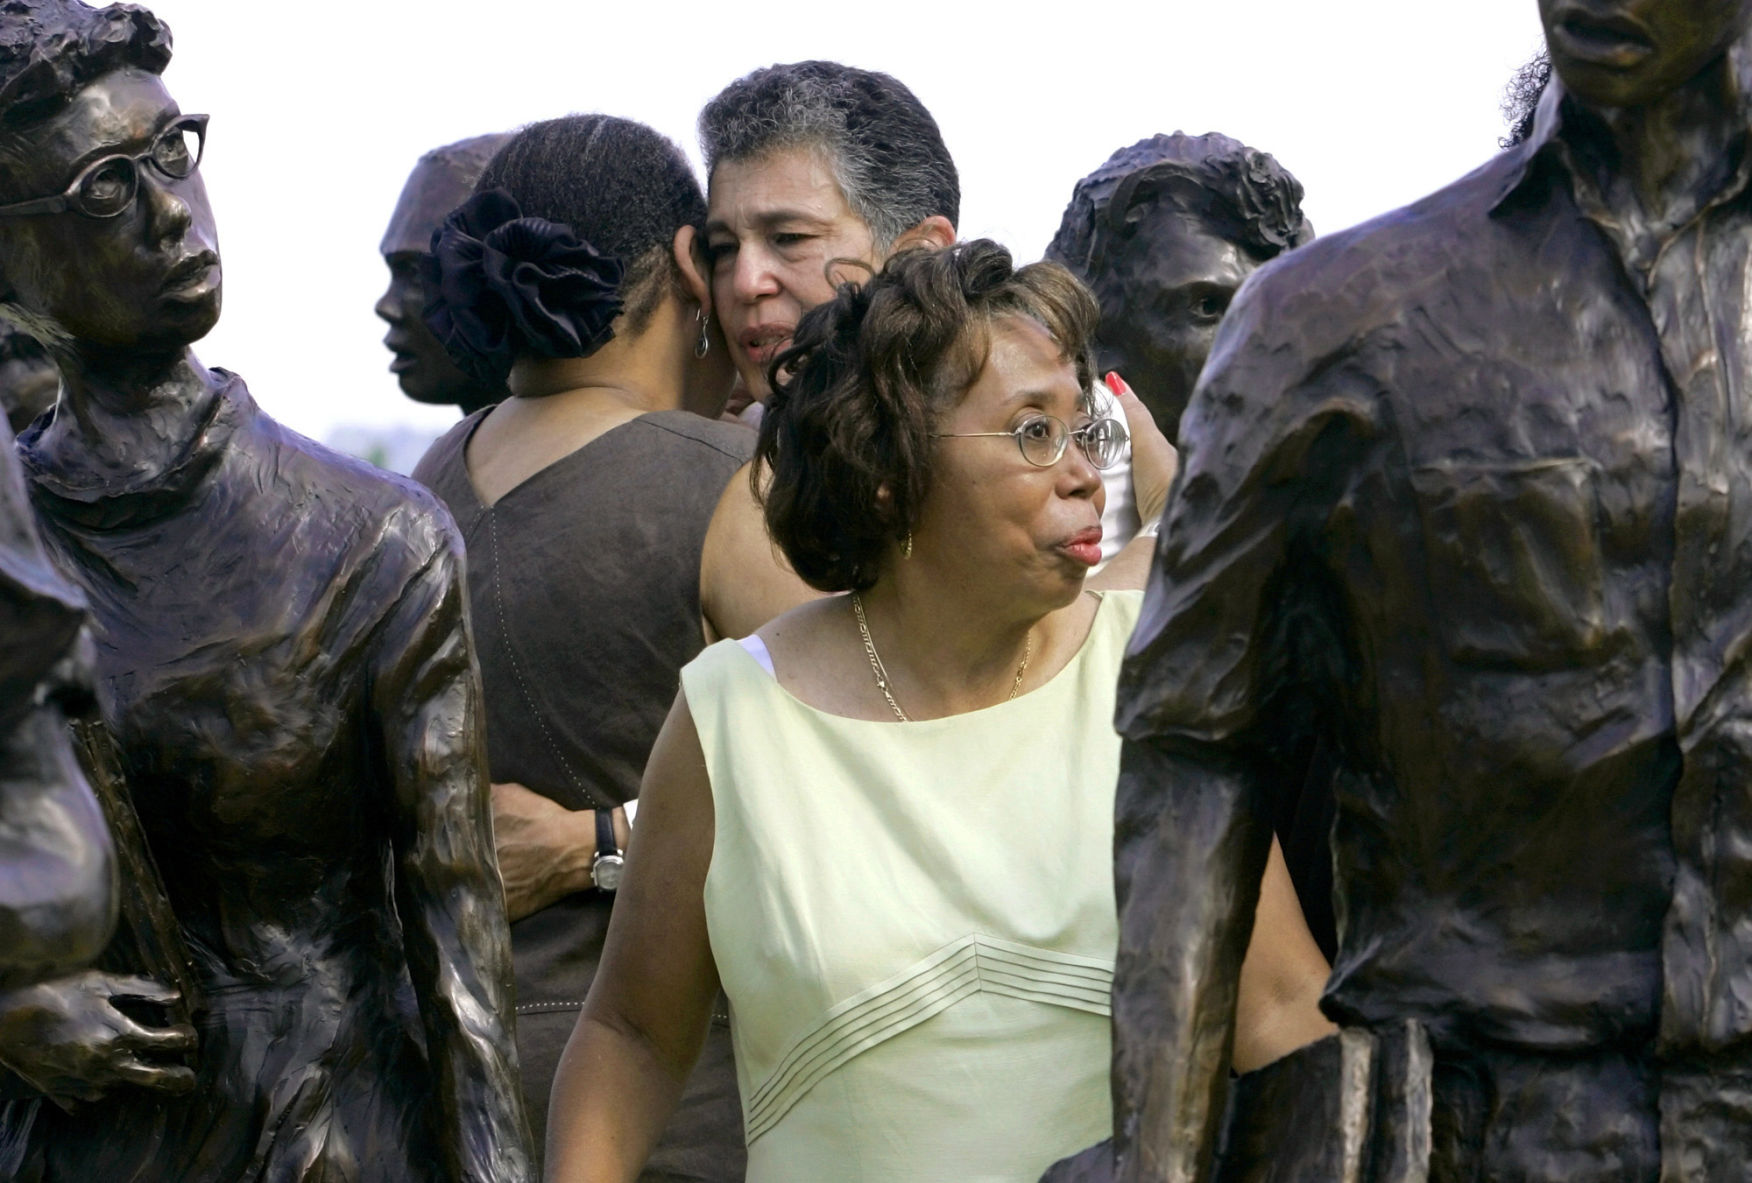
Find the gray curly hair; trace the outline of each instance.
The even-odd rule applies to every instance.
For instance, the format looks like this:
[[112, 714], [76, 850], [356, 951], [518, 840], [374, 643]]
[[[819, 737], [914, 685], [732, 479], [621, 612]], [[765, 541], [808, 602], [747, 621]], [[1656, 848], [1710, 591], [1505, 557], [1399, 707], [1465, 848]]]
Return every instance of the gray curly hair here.
[[824, 150], [847, 202], [870, 229], [880, 249], [887, 250], [898, 237], [927, 218], [939, 215], [958, 223], [960, 195], [958, 173], [936, 122], [912, 91], [890, 75], [825, 61], [807, 61], [762, 68], [732, 83], [706, 105], [699, 118], [701, 145], [708, 176], [721, 160], [751, 160], [774, 150], [807, 146]]

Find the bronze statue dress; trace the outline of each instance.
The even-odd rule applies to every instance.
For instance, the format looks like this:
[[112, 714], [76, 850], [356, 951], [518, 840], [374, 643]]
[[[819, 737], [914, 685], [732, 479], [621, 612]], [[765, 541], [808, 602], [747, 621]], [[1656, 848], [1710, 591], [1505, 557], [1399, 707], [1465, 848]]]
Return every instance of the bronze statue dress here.
[[527, 1173], [504, 986], [456, 949], [497, 951], [479, 965], [508, 965], [501, 914], [480, 904], [497, 890], [485, 818], [478, 682], [465, 620], [460, 545], [447, 515], [423, 489], [317, 447], [260, 413], [241, 380], [217, 370], [218, 391], [189, 413], [186, 451], [164, 473], [127, 482], [89, 480], [75, 455], [48, 452], [42, 422], [19, 441], [46, 541], [56, 560], [85, 586], [92, 606], [105, 709], [139, 813], [188, 943], [200, 992], [194, 1092], [178, 1099], [126, 1088], [70, 1114], [40, 1103], [22, 1178], [99, 1181], [522, 1179]]

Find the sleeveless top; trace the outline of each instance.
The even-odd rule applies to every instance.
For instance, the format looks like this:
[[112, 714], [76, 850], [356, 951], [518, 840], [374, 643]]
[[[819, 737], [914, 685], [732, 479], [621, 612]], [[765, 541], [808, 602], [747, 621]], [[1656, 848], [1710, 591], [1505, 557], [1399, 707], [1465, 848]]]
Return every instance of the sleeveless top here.
[[1118, 667], [1141, 604], [1141, 592], [1106, 593], [1079, 654], [1047, 684], [1014, 700], [965, 714], [907, 724], [857, 720], [823, 713], [793, 697], [735, 640], [714, 644], [683, 670], [683, 684], [705, 756], [716, 812], [713, 854], [703, 893], [712, 951], [729, 1000], [752, 1183], [1037, 1180], [1046, 1167], [1110, 1134], [1110, 994], [1117, 935], [1111, 850], [1120, 743], [1112, 723]]

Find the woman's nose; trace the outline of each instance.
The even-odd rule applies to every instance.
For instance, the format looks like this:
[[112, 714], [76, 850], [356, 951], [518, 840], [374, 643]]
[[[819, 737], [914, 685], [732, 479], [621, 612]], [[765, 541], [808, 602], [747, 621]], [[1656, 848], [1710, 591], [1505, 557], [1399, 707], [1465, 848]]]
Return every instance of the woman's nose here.
[[1059, 462], [1061, 481], [1065, 483], [1067, 495], [1085, 496], [1103, 487], [1101, 470], [1092, 462], [1080, 441], [1074, 439], [1069, 441], [1064, 453]]
[[750, 247], [739, 250], [734, 263], [733, 292], [737, 299], [746, 303], [751, 303], [761, 298], [777, 294], [779, 287], [768, 253], [758, 248]]

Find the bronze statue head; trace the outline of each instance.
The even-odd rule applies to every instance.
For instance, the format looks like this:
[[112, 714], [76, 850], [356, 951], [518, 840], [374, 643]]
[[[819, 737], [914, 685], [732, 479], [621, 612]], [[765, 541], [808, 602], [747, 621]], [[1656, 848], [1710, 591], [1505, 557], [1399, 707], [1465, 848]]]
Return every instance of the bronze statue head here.
[[213, 218], [198, 169], [205, 117], [183, 115], [159, 76], [171, 53], [169, 29], [144, 9], [122, 4], [98, 10], [73, 0], [5, 0], [0, 3], [0, 223], [0, 316], [23, 327], [57, 355], [179, 355], [216, 324], [220, 309], [221, 273]]
[[422, 315], [428, 297], [424, 282], [425, 261], [430, 257], [432, 236], [445, 217], [468, 198], [488, 161], [512, 137], [507, 133], [475, 137], [432, 150], [422, 156], [408, 177], [379, 249], [390, 272], [389, 285], [377, 303], [374, 312], [390, 326], [383, 344], [395, 355], [390, 367], [407, 397], [422, 403], [459, 405], [466, 414], [505, 396], [503, 389], [485, 386], [456, 366], [427, 328]]
[[1300, 207], [1303, 187], [1270, 156], [1217, 133], [1194, 137], [1158, 135], [1115, 153], [1105, 164], [1079, 182], [1046, 257], [1067, 266], [1091, 287], [1103, 310], [1097, 344], [1100, 367], [1119, 370], [1135, 388], [1166, 435], [1175, 439], [1179, 420], [1209, 352], [1216, 328], [1240, 284], [1263, 262], [1314, 237]]
[[1568, 93], [1593, 108], [1640, 107], [1667, 95], [1702, 72], [1752, 29], [1752, 0], [1577, 0], [1538, 0], [1552, 65]]

